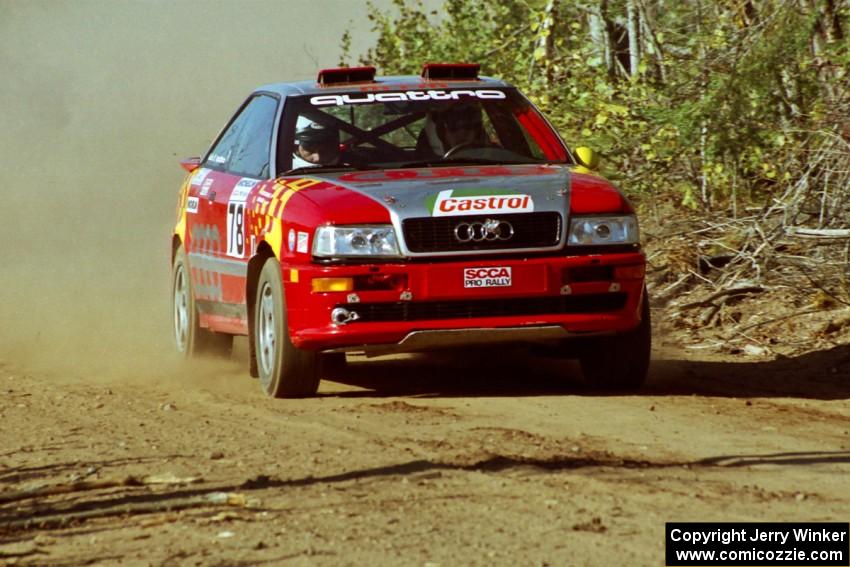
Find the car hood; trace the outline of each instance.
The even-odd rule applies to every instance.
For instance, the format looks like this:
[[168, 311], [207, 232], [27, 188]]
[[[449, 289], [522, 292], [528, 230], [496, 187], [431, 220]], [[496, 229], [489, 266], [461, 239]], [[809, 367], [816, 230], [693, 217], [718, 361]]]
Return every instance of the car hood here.
[[568, 168], [558, 166], [519, 165], [515, 166], [485, 166], [348, 172], [321, 176], [332, 183], [363, 195], [380, 203], [389, 210], [395, 224], [409, 218], [480, 215], [556, 211], [566, 216], [569, 206], [570, 184], [571, 175]]
[[[347, 189], [367, 197], [387, 208], [395, 220], [434, 216], [457, 216], [553, 211], [563, 214], [616, 214], [633, 212], [632, 207], [619, 191], [606, 179], [595, 174], [560, 165], [513, 165], [509, 166], [477, 166], [345, 172], [324, 175], [320, 177], [340, 188]], [[502, 197], [501, 201], [488, 199]]]
[[[322, 187], [301, 192], [302, 197], [312, 201], [317, 210], [324, 211], [325, 222], [336, 224], [357, 224], [368, 218], [373, 222], [381, 222], [373, 212], [385, 210], [399, 235], [404, 234], [403, 226], [406, 219], [477, 217], [497, 220], [505, 214], [558, 212], [567, 227], [568, 214], [615, 214], [632, 210], [618, 190], [602, 177], [573, 171], [570, 167], [557, 165], [515, 165], [510, 166], [479, 166], [343, 172], [310, 176], [330, 183]], [[566, 231], [562, 231], [559, 244], [551, 247], [533, 249], [537, 251], [561, 249], [565, 243]], [[404, 256], [416, 256], [425, 254], [412, 252], [402, 237], [400, 244]], [[458, 255], [466, 252], [429, 253], [433, 255]], [[351, 199], [356, 194], [365, 200]], [[363, 207], [367, 203], [378, 206]], [[364, 217], [364, 212], [373, 211]]]

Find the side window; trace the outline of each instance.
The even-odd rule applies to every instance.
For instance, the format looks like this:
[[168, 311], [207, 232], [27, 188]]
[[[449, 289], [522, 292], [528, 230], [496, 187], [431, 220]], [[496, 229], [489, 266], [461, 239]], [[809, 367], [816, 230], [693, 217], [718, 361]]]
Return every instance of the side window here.
[[235, 174], [256, 177], [267, 177], [269, 172], [270, 146], [277, 106], [277, 100], [270, 96], [258, 95], [251, 100], [231, 124], [210, 153], [207, 161], [212, 167], [220, 168]]

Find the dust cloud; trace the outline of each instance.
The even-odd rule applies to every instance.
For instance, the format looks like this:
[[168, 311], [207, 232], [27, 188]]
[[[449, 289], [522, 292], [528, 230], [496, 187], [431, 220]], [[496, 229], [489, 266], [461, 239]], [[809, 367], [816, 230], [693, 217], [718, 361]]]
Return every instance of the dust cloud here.
[[0, 358], [68, 376], [104, 371], [152, 375], [172, 368], [169, 246], [178, 188], [183, 177], [178, 158], [202, 154], [232, 112], [255, 86], [270, 82], [312, 78], [318, 68], [337, 65], [342, 31], [352, 29], [354, 53], [364, 51], [371, 39], [364, 0], [198, 2], [138, 1], [23, 2], [0, 0], [0, 293]]

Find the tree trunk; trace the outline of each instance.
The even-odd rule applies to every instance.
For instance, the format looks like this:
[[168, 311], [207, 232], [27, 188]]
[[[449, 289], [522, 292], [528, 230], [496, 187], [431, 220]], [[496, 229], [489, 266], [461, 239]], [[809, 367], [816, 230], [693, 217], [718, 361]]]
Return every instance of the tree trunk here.
[[627, 5], [627, 23], [629, 54], [629, 74], [633, 76], [637, 75], [640, 61], [640, 47], [639, 24], [639, 19], [637, 5], [637, 0], [628, 0]]
[[836, 4], [835, 0], [825, 0], [824, 18], [826, 21], [826, 25], [825, 25], [828, 43], [842, 40], [844, 35], [840, 13], [836, 8]]
[[531, 65], [529, 67], [529, 82], [531, 81], [537, 61], [537, 55], [538, 50], [542, 50], [544, 54], [540, 61], [540, 66], [544, 72], [544, 82], [547, 86], [553, 77], [549, 63], [552, 58], [553, 39], [551, 35], [554, 20], [554, 16], [557, 6], [558, 0], [549, 0], [544, 10], [538, 31], [538, 36], [535, 42]]
[[605, 16], [606, 1], [602, 0], [599, 4], [594, 4], [588, 16], [588, 22], [591, 41], [597, 54], [603, 62], [609, 76], [613, 76], [615, 72], [613, 50], [611, 44], [611, 38], [609, 32], [610, 25]]
[[[712, 192], [708, 182], [707, 170], [708, 164], [708, 138], [709, 126], [707, 117], [701, 121], [699, 145], [700, 167], [700, 193], [702, 204], [710, 211], [712, 199]], [[707, 47], [701, 42], [699, 49], [699, 64], [701, 69], [700, 76], [700, 98], [704, 98], [708, 92], [709, 74], [707, 59]], [[701, 0], [697, 0], [697, 35], [701, 36], [703, 32], [703, 9]]]
[[638, 5], [641, 25], [641, 33], [646, 45], [645, 52], [652, 54], [654, 58], [656, 78], [661, 84], [665, 84], [667, 79], [664, 61], [664, 53], [661, 45], [656, 36], [650, 21], [651, 21], [645, 6], [642, 2]]

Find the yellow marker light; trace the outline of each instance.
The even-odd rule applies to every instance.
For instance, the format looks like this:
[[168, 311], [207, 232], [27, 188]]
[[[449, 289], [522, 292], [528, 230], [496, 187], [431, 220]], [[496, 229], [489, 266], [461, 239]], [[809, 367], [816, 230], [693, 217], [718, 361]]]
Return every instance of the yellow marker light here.
[[289, 281], [292, 283], [298, 283], [299, 281], [299, 273], [297, 269], [290, 269], [289, 274]]
[[350, 278], [314, 278], [312, 281], [312, 291], [315, 293], [330, 292], [346, 292], [354, 290], [354, 279], [349, 277]]

